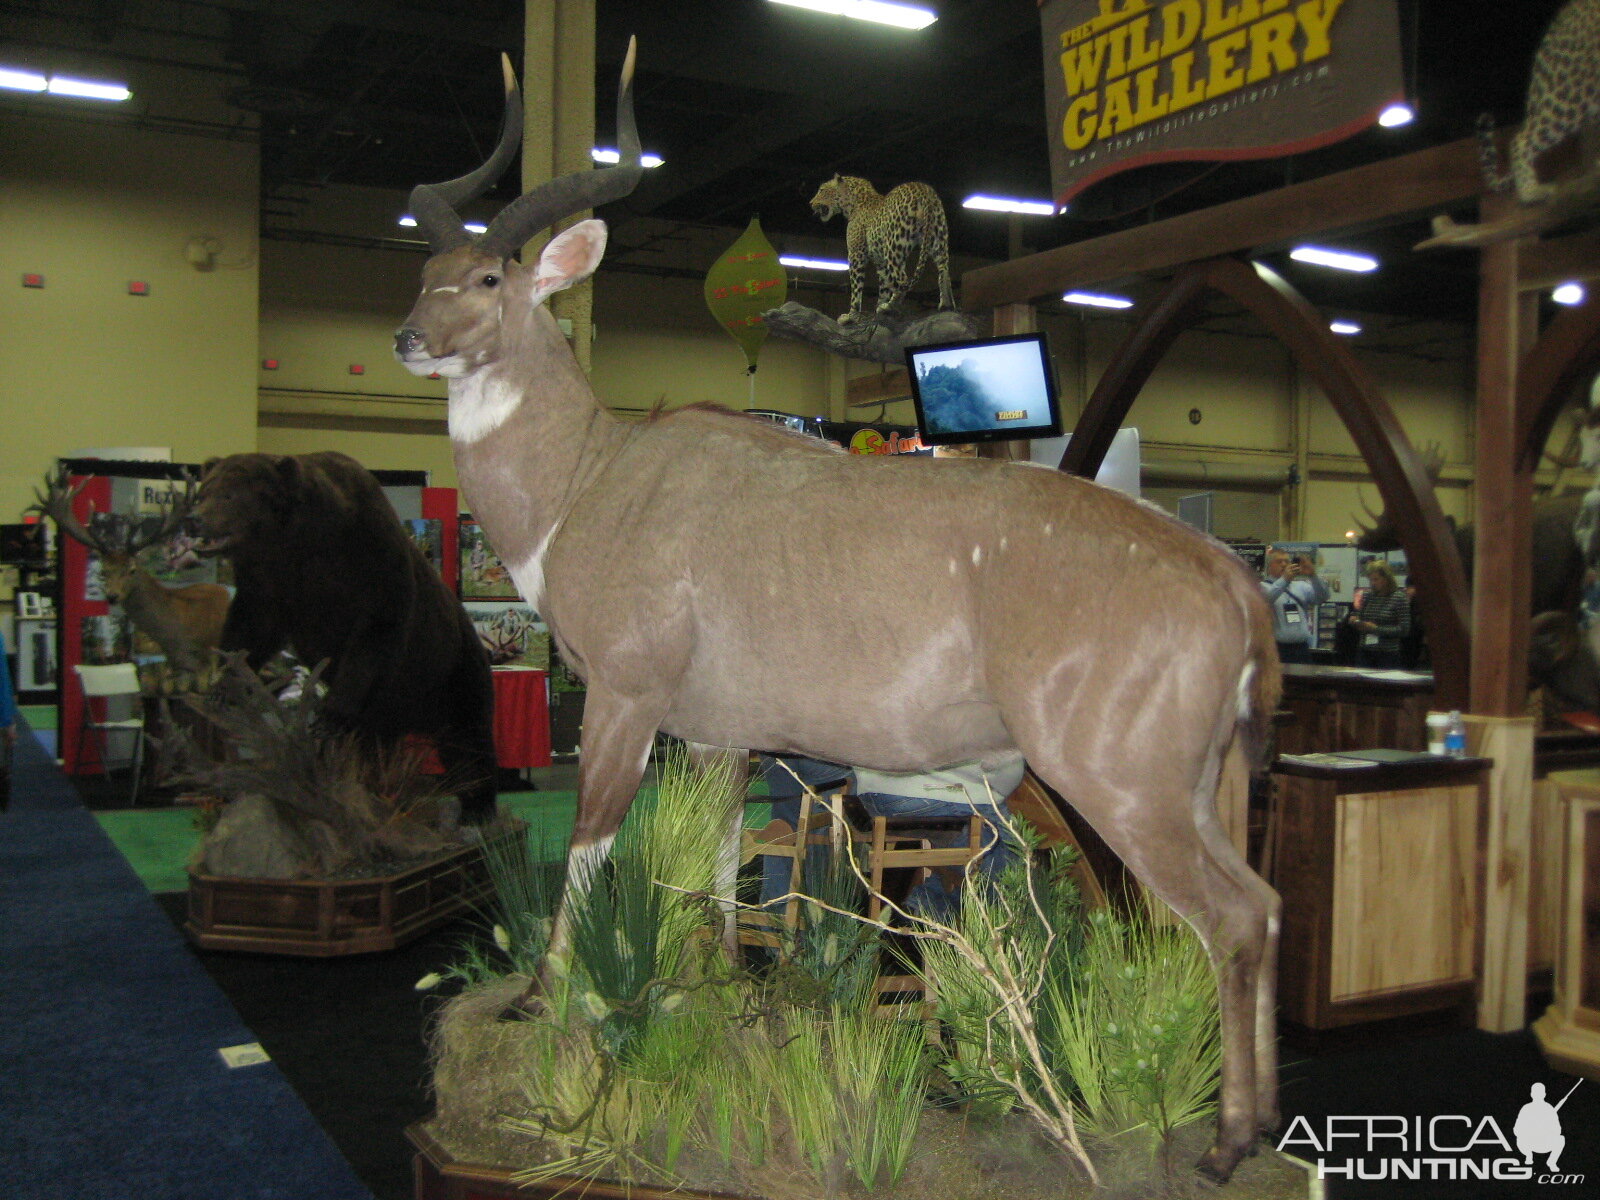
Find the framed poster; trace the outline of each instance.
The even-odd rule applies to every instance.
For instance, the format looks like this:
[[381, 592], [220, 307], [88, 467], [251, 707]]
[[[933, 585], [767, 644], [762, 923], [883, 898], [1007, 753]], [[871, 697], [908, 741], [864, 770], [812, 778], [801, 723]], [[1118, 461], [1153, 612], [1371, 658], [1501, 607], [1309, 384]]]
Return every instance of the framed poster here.
[[521, 598], [506, 566], [495, 552], [479, 524], [466, 516], [460, 520], [460, 595], [463, 600], [517, 600]]

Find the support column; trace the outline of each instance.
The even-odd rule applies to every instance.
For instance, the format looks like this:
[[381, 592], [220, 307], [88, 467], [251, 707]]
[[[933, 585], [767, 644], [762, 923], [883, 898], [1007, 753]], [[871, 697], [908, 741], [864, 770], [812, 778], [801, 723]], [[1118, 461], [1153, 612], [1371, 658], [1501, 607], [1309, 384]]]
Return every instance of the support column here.
[[[1526, 332], [1518, 280], [1519, 242], [1511, 241], [1484, 248], [1480, 263], [1475, 494], [1476, 545], [1473, 587], [1471, 698], [1473, 751], [1496, 761], [1490, 776], [1488, 824], [1483, 836], [1479, 1029], [1501, 1032], [1521, 1029], [1525, 1022], [1534, 722], [1525, 717], [1532, 564], [1531, 526], [1532, 472], [1519, 467], [1516, 396], [1518, 366]], [[1489, 222], [1505, 214], [1513, 201], [1493, 196], [1484, 201], [1479, 218]]]
[[[522, 184], [524, 190], [561, 175], [591, 168], [594, 137], [595, 64], [595, 0], [526, 0], [524, 22]], [[570, 344], [585, 373], [590, 370], [593, 333], [593, 279], [553, 296], [548, 303], [553, 316], [571, 321]], [[593, 215], [585, 210], [561, 221], [558, 230]], [[531, 242], [525, 258], [545, 242], [542, 235]]]
[[[1014, 303], [998, 307], [994, 310], [993, 323], [993, 336], [1035, 332], [1037, 328], [1037, 315], [1032, 303]], [[980, 457], [1008, 460], [1028, 460], [1030, 453], [1028, 441], [1005, 441], [980, 444], [978, 452]]]

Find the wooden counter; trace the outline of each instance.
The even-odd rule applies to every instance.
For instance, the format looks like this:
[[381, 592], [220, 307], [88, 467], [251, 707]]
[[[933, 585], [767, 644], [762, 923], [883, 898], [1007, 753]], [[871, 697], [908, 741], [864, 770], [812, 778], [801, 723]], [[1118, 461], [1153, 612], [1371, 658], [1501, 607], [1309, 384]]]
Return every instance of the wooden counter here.
[[1292, 664], [1283, 667], [1284, 691], [1280, 707], [1293, 714], [1292, 720], [1277, 731], [1279, 752], [1294, 754], [1380, 747], [1422, 751], [1427, 745], [1425, 717], [1433, 702], [1434, 684], [1431, 674], [1420, 672], [1378, 671], [1359, 668]]
[[1423, 761], [1348, 769], [1306, 766], [1279, 760], [1274, 767], [1278, 809], [1275, 838], [1276, 885], [1283, 898], [1279, 990], [1282, 1017], [1315, 1030], [1458, 1005], [1473, 996], [1478, 948], [1479, 863], [1490, 760], [1428, 758]]

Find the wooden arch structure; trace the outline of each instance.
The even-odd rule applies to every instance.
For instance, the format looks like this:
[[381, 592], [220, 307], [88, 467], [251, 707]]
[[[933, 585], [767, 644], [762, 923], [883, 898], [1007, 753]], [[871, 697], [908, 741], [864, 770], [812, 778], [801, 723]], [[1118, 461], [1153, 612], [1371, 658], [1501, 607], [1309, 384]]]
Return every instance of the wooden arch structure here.
[[1389, 406], [1368, 375], [1305, 299], [1283, 278], [1264, 265], [1226, 256], [1184, 266], [1115, 354], [1082, 413], [1060, 465], [1062, 470], [1093, 479], [1113, 438], [1148, 379], [1179, 335], [1203, 317], [1210, 292], [1225, 294], [1254, 315], [1290, 352], [1299, 367], [1322, 387], [1374, 474], [1376, 483], [1407, 551], [1410, 570], [1420, 583], [1418, 596], [1434, 650], [1437, 697], [1447, 707], [1465, 707], [1468, 694], [1470, 602], [1462, 562], [1424, 467]]
[[1536, 468], [1559, 415], [1600, 370], [1600, 298], [1591, 297], [1581, 304], [1565, 311], [1550, 324], [1533, 348], [1524, 356], [1517, 383], [1517, 440], [1519, 469], [1530, 473]]

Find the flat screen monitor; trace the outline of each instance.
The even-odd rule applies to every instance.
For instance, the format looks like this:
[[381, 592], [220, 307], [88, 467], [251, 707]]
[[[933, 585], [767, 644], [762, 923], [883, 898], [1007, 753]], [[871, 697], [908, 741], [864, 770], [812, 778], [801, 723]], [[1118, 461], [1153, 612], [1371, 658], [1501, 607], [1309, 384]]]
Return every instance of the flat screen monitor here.
[[916, 347], [905, 350], [919, 433], [925, 443], [943, 445], [1059, 436], [1062, 430], [1058, 399], [1045, 337], [1040, 332]]

